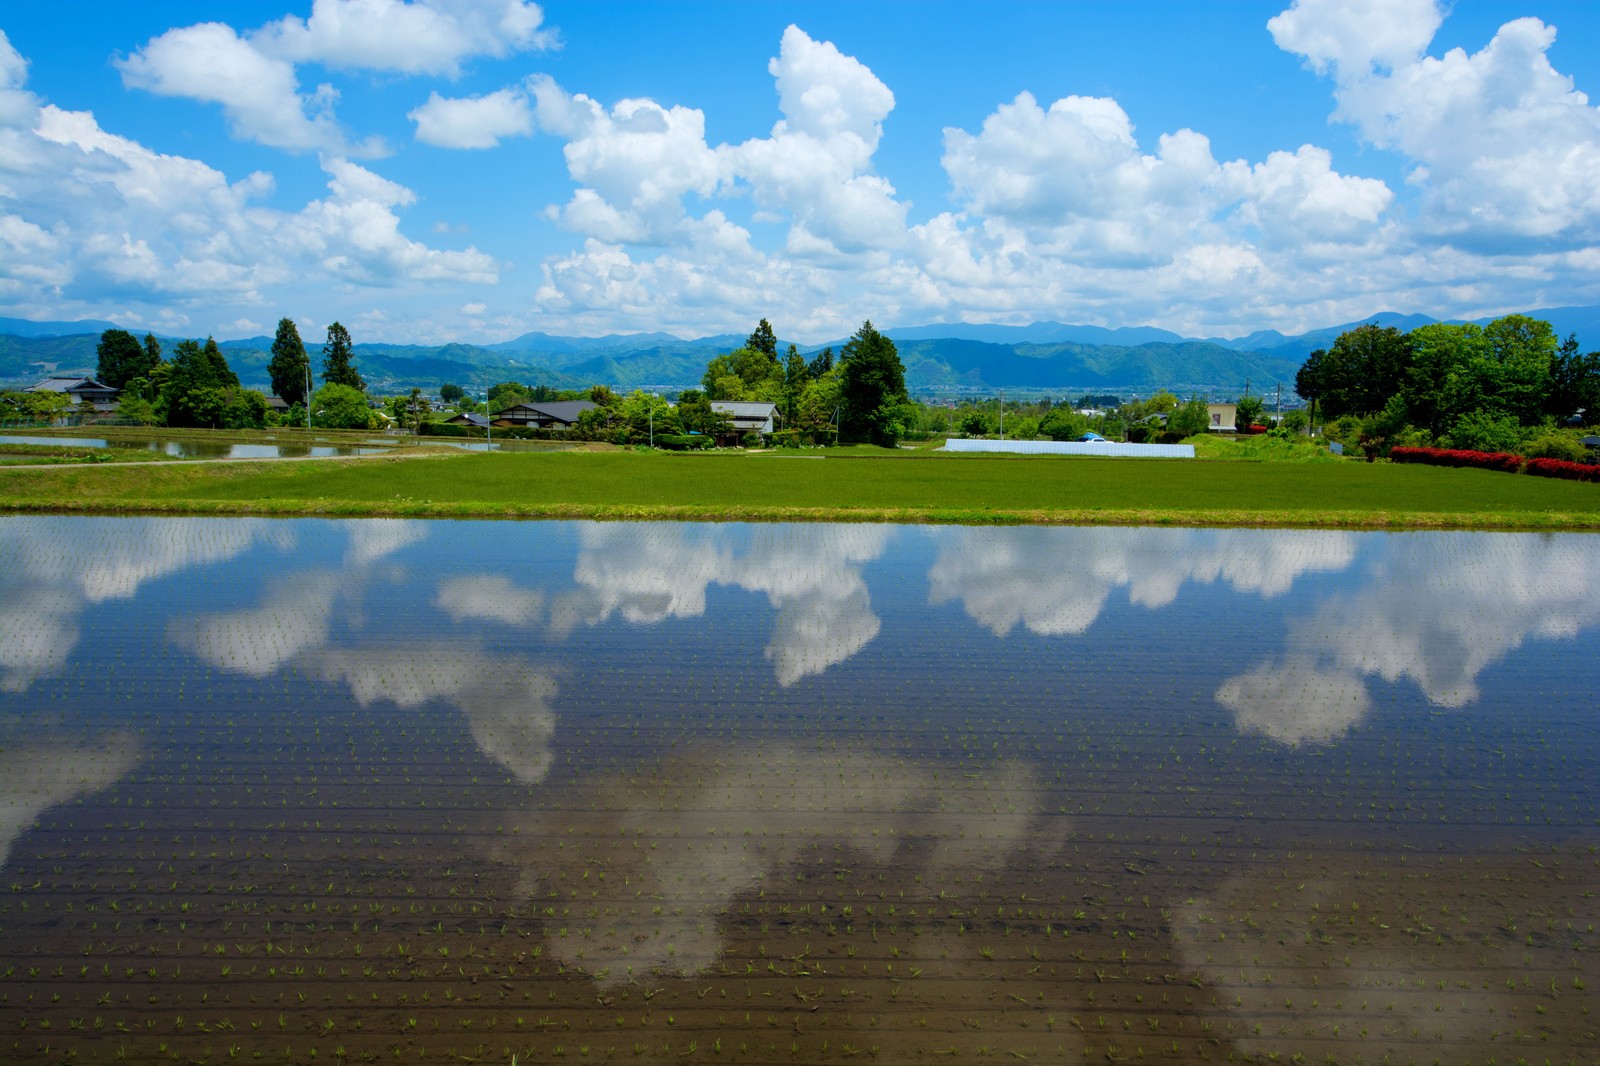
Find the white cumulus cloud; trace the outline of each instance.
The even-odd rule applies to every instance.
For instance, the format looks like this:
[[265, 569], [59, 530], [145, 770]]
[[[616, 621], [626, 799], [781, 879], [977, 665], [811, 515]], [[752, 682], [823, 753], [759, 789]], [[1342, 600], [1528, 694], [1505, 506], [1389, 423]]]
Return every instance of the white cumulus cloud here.
[[1279, 46], [1303, 56], [1313, 69], [1333, 75], [1338, 103], [1334, 117], [1354, 125], [1369, 143], [1401, 153], [1410, 162], [1409, 181], [1421, 190], [1422, 227], [1433, 236], [1492, 253], [1526, 251], [1538, 240], [1574, 247], [1592, 244], [1600, 234], [1600, 185], [1592, 178], [1600, 168], [1600, 112], [1567, 76], [1552, 68], [1547, 53], [1556, 40], [1556, 28], [1530, 16], [1505, 23], [1486, 46], [1473, 53], [1457, 47], [1438, 57], [1424, 54], [1443, 18], [1434, 0], [1356, 4], [1325, 0], [1301, 0], [1268, 24]]
[[495, 147], [505, 138], [530, 135], [533, 128], [532, 109], [527, 95], [511, 87], [478, 97], [464, 98], [446, 98], [431, 92], [427, 102], [408, 113], [407, 118], [416, 123], [416, 140], [440, 147], [466, 149], [483, 149]]

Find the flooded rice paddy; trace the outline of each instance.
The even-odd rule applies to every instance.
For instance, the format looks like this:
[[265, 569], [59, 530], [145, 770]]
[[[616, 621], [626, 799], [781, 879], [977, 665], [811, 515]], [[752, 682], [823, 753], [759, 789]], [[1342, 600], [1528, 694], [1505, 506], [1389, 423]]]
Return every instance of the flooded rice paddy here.
[[123, 451], [145, 451], [187, 459], [218, 459], [316, 457], [342, 457], [392, 452], [393, 445], [379, 442], [374, 446], [239, 443], [195, 440], [115, 439], [45, 435], [0, 435], [0, 444], [21, 444], [84, 448], [108, 448]]
[[1185, 530], [0, 517], [0, 1062], [1010, 1062], [1594, 1062], [1599, 859], [1600, 537]]

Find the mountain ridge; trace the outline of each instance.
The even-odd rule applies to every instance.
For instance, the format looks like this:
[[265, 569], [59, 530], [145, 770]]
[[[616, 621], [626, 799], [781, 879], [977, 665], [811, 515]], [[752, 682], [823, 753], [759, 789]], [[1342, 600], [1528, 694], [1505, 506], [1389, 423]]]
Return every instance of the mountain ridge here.
[[[1223, 390], [1239, 387], [1246, 380], [1292, 384], [1294, 373], [1312, 349], [1329, 346], [1341, 332], [1369, 323], [1409, 330], [1438, 319], [1386, 311], [1352, 322], [1286, 335], [1276, 330], [1259, 330], [1236, 337], [1189, 338], [1155, 326], [1105, 327], [1046, 321], [1021, 326], [959, 323], [892, 327], [882, 331], [899, 345], [910, 388], [920, 392], [987, 390], [1011, 387], [1036, 390], [1123, 389]], [[357, 367], [377, 389], [434, 388], [446, 380], [477, 389], [491, 381], [513, 380], [568, 389], [602, 381], [617, 389], [695, 387], [709, 359], [743, 344], [743, 334], [718, 334], [688, 340], [663, 332], [568, 338], [535, 331], [502, 342], [429, 345], [371, 342], [353, 346]], [[93, 371], [99, 332], [114, 325], [96, 320], [53, 322], [0, 318], [0, 381], [22, 387], [53, 373]], [[266, 388], [271, 337], [259, 336], [217, 342], [247, 387]], [[1523, 313], [1550, 321], [1559, 336], [1600, 337], [1600, 306], [1545, 308]], [[808, 357], [826, 347], [843, 348], [844, 340], [796, 346]], [[180, 338], [157, 335], [168, 352]], [[315, 367], [320, 349], [308, 345]]]

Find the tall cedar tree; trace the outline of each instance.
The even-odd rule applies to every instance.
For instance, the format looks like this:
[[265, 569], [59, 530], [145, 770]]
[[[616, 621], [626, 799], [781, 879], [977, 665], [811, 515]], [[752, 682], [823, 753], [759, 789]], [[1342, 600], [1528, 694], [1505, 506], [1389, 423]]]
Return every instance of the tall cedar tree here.
[[305, 403], [310, 364], [310, 360], [295, 323], [291, 318], [282, 318], [278, 324], [275, 338], [271, 346], [271, 358], [268, 367], [273, 392], [291, 406]]
[[759, 351], [776, 359], [777, 349], [777, 340], [775, 333], [767, 319], [763, 318], [747, 340], [744, 347]]
[[132, 334], [122, 329], [109, 329], [104, 331], [97, 346], [98, 362], [95, 378], [103, 384], [119, 389], [135, 378], [147, 377], [159, 361], [159, 345], [155, 345], [155, 357], [151, 358], [146, 348], [142, 347]]
[[323, 379], [325, 383], [345, 385], [364, 392], [365, 384], [360, 374], [352, 364], [352, 345], [349, 332], [336, 320], [328, 328], [327, 340], [323, 347], [324, 364]]
[[238, 389], [239, 381], [213, 339], [208, 337], [204, 347], [192, 340], [181, 341], [176, 346], [162, 397], [167, 410], [167, 424], [171, 426], [214, 426], [219, 425], [229, 398], [229, 389]]
[[841, 354], [841, 436], [850, 440], [868, 440], [878, 444], [894, 444], [894, 436], [888, 429], [884, 416], [884, 409], [907, 400], [903, 365], [893, 342], [876, 330], [868, 319], [845, 346]]

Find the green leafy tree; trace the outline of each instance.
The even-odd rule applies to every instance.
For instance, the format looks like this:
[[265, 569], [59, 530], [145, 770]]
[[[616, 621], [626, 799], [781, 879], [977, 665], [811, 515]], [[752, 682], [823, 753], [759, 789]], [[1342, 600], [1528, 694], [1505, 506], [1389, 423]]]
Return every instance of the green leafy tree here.
[[1437, 437], [1461, 415], [1478, 406], [1482, 398], [1476, 394], [1478, 376], [1472, 368], [1486, 359], [1487, 347], [1482, 328], [1474, 324], [1430, 323], [1411, 331], [1412, 356], [1406, 371], [1398, 383], [1398, 393], [1405, 406], [1405, 417], [1409, 423]]
[[985, 436], [993, 432], [994, 422], [987, 411], [980, 407], [970, 407], [962, 410], [958, 416], [957, 424], [961, 432], [970, 437], [978, 437]]
[[810, 381], [810, 376], [807, 369], [807, 363], [794, 344], [789, 344], [784, 364], [784, 384], [782, 409], [784, 428], [792, 428], [797, 417], [800, 398]]
[[841, 356], [841, 438], [848, 440], [862, 440], [886, 447], [894, 446], [906, 430], [907, 423], [903, 407], [908, 405], [904, 379], [904, 369], [893, 341], [878, 332], [868, 319], [845, 346]]
[[153, 383], [148, 378], [140, 377], [131, 380], [124, 385], [120, 398], [120, 403], [125, 403], [129, 400], [136, 399], [147, 401], [153, 401], [157, 394]]
[[439, 389], [440, 399], [447, 404], [456, 404], [465, 397], [465, 391], [461, 386], [451, 383], [443, 383]]
[[220, 421], [223, 428], [234, 429], [261, 428], [266, 424], [269, 409], [266, 396], [260, 392], [236, 387], [225, 391]]
[[1235, 429], [1239, 431], [1247, 431], [1252, 426], [1259, 423], [1264, 415], [1265, 405], [1263, 399], [1259, 396], [1247, 396], [1239, 400], [1235, 406]]
[[1171, 412], [1167, 420], [1166, 434], [1170, 439], [1181, 440], [1208, 432], [1209, 422], [1209, 413], [1207, 404], [1198, 397], [1192, 397]]
[[711, 399], [699, 390], [690, 389], [681, 393], [678, 400], [677, 415], [684, 432], [714, 436], [728, 431], [731, 423], [728, 416], [711, 408]]
[[230, 401], [229, 391], [239, 389], [239, 380], [213, 339], [208, 337], [203, 347], [194, 340], [181, 341], [175, 347], [160, 397], [160, 407], [164, 410], [167, 426], [220, 428]]
[[776, 360], [777, 354], [777, 340], [773, 328], [764, 317], [753, 332], [748, 337], [744, 347], [758, 351]]
[[395, 417], [400, 424], [415, 431], [419, 430], [426, 417], [432, 410], [430, 403], [419, 387], [413, 387], [408, 396], [402, 397], [401, 412]]
[[491, 386], [487, 391], [487, 405], [489, 413], [496, 413], [533, 399], [532, 390], [516, 381], [506, 381]]
[[808, 376], [813, 380], [817, 380], [834, 369], [834, 354], [831, 347], [826, 347], [807, 364]]
[[1364, 415], [1382, 411], [1404, 376], [1411, 357], [1410, 337], [1395, 328], [1366, 324], [1341, 334], [1323, 356], [1319, 370], [1322, 387], [1319, 399], [1328, 418], [1336, 418], [1346, 413]]
[[40, 391], [19, 393], [18, 409], [22, 417], [33, 421], [51, 422], [65, 414], [72, 406], [72, 401], [65, 393]]
[[1324, 362], [1327, 352], [1323, 349], [1317, 349], [1312, 351], [1296, 374], [1294, 387], [1297, 394], [1308, 403], [1310, 425], [1315, 426], [1318, 399], [1325, 393]]
[[790, 424], [789, 428], [809, 437], [814, 443], [831, 443], [834, 437], [836, 414], [841, 406], [840, 393], [840, 376], [837, 368], [831, 368], [818, 376], [811, 379], [801, 393], [794, 419]]
[[1088, 419], [1066, 403], [1051, 408], [1040, 421], [1039, 433], [1055, 441], [1067, 441], [1074, 440], [1088, 430]]
[[1517, 452], [1523, 440], [1523, 431], [1515, 416], [1478, 410], [1465, 413], [1457, 418], [1444, 437], [1442, 443], [1447, 447], [1461, 449], [1494, 452]]
[[640, 390], [635, 390], [616, 402], [614, 410], [617, 421], [627, 428], [631, 442], [647, 443], [652, 435], [680, 434], [683, 430], [678, 413], [663, 397]]
[[145, 357], [146, 375], [161, 363], [162, 353], [162, 347], [158, 339], [151, 333], [147, 332], [143, 340], [143, 344], [145, 351]]
[[732, 352], [717, 356], [710, 361], [702, 378], [702, 386], [710, 399], [720, 401], [767, 401], [782, 404], [786, 380], [784, 368], [775, 355], [759, 348], [743, 347]]
[[318, 388], [312, 398], [312, 412], [313, 424], [319, 428], [371, 429], [371, 413], [365, 393], [354, 387], [336, 383], [330, 383]]
[[1550, 385], [1545, 406], [1545, 413], [1558, 421], [1564, 421], [1584, 411], [1584, 420], [1591, 423], [1600, 419], [1600, 353], [1579, 354], [1579, 346], [1576, 336], [1569, 336], [1558, 350], [1550, 369]]
[[338, 384], [364, 392], [366, 386], [364, 381], [352, 362], [353, 350], [350, 333], [336, 320], [328, 328], [326, 341], [323, 347], [324, 368], [322, 377], [325, 384]]
[[274, 394], [290, 405], [304, 404], [310, 371], [310, 360], [295, 323], [291, 318], [280, 318], [271, 348], [271, 358], [268, 365], [268, 372]]
[[127, 331], [119, 329], [109, 329], [103, 332], [97, 346], [98, 362], [95, 378], [111, 388], [122, 389], [128, 381], [140, 377], [146, 377], [159, 359], [159, 345], [155, 360], [149, 359], [146, 349]]

